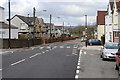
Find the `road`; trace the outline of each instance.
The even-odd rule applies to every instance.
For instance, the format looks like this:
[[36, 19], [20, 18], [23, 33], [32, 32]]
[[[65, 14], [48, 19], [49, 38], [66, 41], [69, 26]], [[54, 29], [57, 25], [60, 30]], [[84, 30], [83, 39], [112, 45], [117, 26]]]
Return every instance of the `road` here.
[[[67, 41], [62, 43], [62, 42], [50, 44], [51, 45], [46, 45], [42, 46], [34, 47], [27, 49], [20, 50], [7, 52], [2, 55], [2, 66], [4, 66], [0, 70], [2, 73], [2, 77], [5, 78], [72, 78], [70, 79], [77, 78], [75, 79], [82, 78], [116, 78], [118, 77], [117, 72], [114, 68], [115, 68], [115, 62], [113, 61], [102, 61], [102, 58], [101, 60], [99, 51], [100, 47], [97, 46], [94, 47], [94, 46], [90, 49], [85, 47], [81, 48], [82, 43], [78, 40], [73, 40], [71, 41]], [[96, 48], [98, 47], [98, 49]]]
[[78, 59], [79, 53], [80, 52], [76, 49], [80, 46], [79, 45], [78, 43], [74, 43], [77, 41], [68, 41], [70, 42], [58, 43], [52, 44], [40, 47], [28, 49], [13, 52], [9, 52], [3, 55], [3, 62], [2, 77], [5, 78], [74, 78], [75, 76], [76, 67]]

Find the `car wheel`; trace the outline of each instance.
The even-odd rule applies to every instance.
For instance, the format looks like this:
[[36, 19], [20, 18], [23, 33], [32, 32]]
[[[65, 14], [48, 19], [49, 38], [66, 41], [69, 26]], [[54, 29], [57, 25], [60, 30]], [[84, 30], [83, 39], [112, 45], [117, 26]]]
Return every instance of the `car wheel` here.
[[118, 66], [116, 65], [115, 69], [118, 70], [119, 70]]
[[102, 60], [105, 61], [106, 60], [102, 55]]
[[100, 58], [102, 58], [102, 55], [100, 55]]

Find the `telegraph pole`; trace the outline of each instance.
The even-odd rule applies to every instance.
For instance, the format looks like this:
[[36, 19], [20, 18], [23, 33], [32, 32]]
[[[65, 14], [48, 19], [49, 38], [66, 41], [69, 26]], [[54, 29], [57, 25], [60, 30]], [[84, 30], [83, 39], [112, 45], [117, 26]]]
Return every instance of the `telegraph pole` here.
[[34, 42], [35, 34], [35, 16], [36, 10], [34, 6], [33, 11], [33, 19], [34, 17], [33, 26], [33, 44], [34, 46]]
[[87, 28], [88, 30], [87, 25], [87, 15], [85, 15], [85, 33], [86, 41], [85, 44], [87, 48]]
[[50, 13], [50, 44], [52, 40], [51, 39], [52, 36], [51, 31], [51, 27], [52, 29], [51, 23], [52, 15]]
[[64, 40], [64, 21], [63, 23], [63, 32], [62, 39], [62, 43]]
[[11, 21], [10, 14], [11, 16], [10, 11], [10, 0], [9, 0], [8, 4], [9, 12], [9, 20], [8, 18], [9, 22], [9, 39], [8, 46], [10, 50], [11, 47]]

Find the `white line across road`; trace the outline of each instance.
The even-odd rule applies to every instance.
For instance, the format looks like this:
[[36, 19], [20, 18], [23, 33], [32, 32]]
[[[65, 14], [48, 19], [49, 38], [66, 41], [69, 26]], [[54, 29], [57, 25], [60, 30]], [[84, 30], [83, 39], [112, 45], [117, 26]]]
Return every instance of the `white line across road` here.
[[70, 46], [67, 46], [67, 48], [70, 48]]
[[21, 60], [10, 65], [13, 66], [22, 62], [26, 60], [24, 59]]

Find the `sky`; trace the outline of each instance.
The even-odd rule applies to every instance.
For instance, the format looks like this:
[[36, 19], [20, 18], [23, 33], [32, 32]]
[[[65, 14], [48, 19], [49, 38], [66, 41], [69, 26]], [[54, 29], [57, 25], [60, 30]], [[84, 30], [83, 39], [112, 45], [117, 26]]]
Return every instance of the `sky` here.
[[[43, 18], [45, 23], [49, 23], [49, 15], [52, 14], [52, 23], [54, 23], [56, 25], [63, 25], [63, 23], [64, 22], [65, 24], [64, 25], [67, 26], [71, 26], [84, 25], [85, 23], [85, 15], [87, 15], [88, 20], [88, 24], [92, 24], [96, 22], [96, 17], [98, 9], [99, 10], [107, 10], [107, 7], [109, 0], [11, 0], [11, 17], [12, 17], [17, 14], [19, 15], [28, 16], [29, 13], [31, 17], [32, 15], [33, 17], [33, 7], [37, 8], [36, 9], [36, 16], [42, 18]], [[7, 20], [8, 16], [8, 0], [0, 0], [0, 6], [4, 7], [5, 9], [5, 17]], [[42, 11], [44, 10], [48, 10], [46, 12]]]

